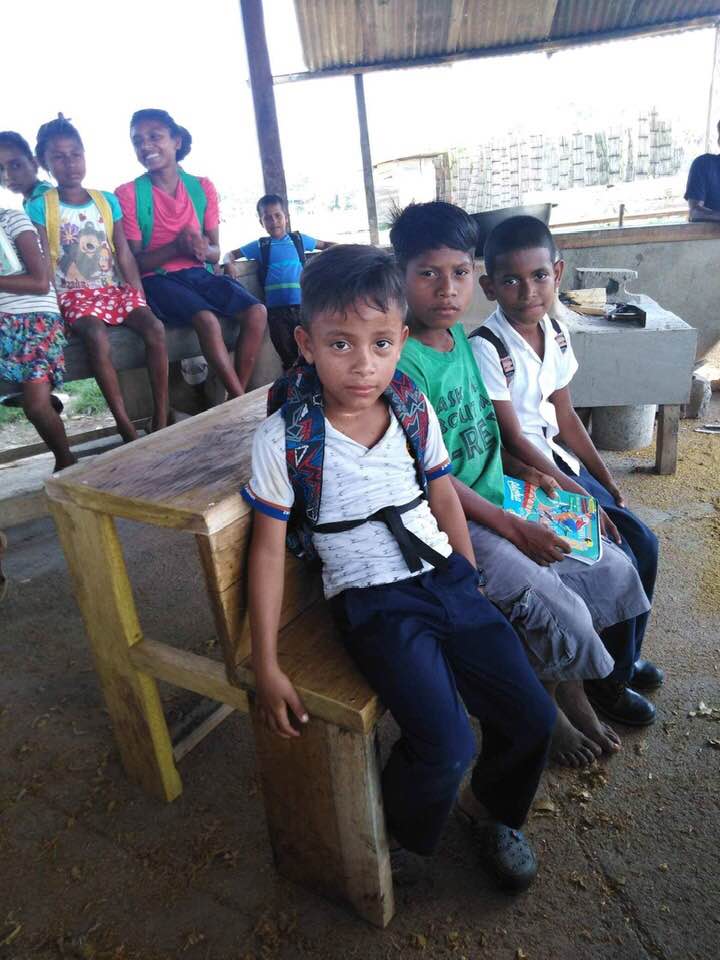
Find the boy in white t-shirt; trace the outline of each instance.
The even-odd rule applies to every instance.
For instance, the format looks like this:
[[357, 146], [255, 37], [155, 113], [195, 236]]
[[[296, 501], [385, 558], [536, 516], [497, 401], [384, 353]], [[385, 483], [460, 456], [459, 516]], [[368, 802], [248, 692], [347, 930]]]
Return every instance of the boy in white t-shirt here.
[[[547, 225], [535, 218], [523, 216], [506, 219], [491, 232], [484, 247], [485, 275], [479, 279], [487, 298], [498, 302], [498, 308], [469, 339], [496, 413], [504, 446], [515, 456], [555, 478], [562, 489], [592, 494], [603, 508], [604, 533], [616, 541], [636, 567], [648, 598], [652, 599], [657, 570], [658, 550], [657, 537], [626, 507], [624, 498], [573, 408], [568, 387], [578, 367], [567, 328], [547, 315], [552, 308], [564, 266]], [[609, 678], [584, 682], [589, 699], [610, 718], [639, 726], [654, 722], [656, 708], [636, 690], [648, 691], [662, 685], [664, 673], [649, 660], [641, 659], [641, 647], [649, 614], [645, 613], [607, 628], [601, 636], [616, 664]]]
[[269, 729], [286, 739], [299, 736], [308, 716], [291, 682], [278, 665], [276, 646], [282, 598], [288, 519], [322, 561], [324, 590], [347, 650], [402, 728], [383, 773], [383, 794], [392, 847], [426, 855], [434, 850], [476, 745], [467, 711], [482, 724], [482, 750], [462, 805], [472, 815], [480, 853], [502, 887], [523, 890], [536, 875], [536, 860], [520, 829], [527, 815], [546, 759], [555, 717], [555, 707], [535, 677], [513, 628], [481, 593], [465, 519], [449, 475], [450, 465], [434, 410], [409, 378], [395, 370], [407, 333], [402, 278], [391, 256], [370, 246], [338, 245], [308, 265], [302, 279], [304, 318], [295, 335], [304, 360], [270, 391], [285, 402], [257, 429], [253, 446], [251, 479], [242, 494], [255, 508], [249, 566], [252, 651], [259, 711]]

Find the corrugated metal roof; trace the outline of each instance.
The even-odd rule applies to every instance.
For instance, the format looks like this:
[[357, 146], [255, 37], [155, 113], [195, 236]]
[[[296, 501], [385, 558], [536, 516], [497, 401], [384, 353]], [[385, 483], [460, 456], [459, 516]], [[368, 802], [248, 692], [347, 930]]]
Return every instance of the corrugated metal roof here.
[[720, 16], [720, 3], [706, 0], [294, 0], [306, 65], [311, 72], [337, 68], [358, 67], [461, 54], [467, 52], [569, 40], [575, 37], [586, 39], [624, 31], [650, 29], [666, 25], [679, 25], [703, 17]]

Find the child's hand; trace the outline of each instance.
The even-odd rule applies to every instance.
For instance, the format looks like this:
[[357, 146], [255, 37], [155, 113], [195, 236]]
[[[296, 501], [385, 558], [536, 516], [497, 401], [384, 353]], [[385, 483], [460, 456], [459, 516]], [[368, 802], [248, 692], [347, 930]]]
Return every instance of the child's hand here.
[[240, 275], [240, 271], [238, 266], [233, 262], [225, 262], [223, 265], [223, 271], [225, 275], [239, 280]]
[[626, 504], [623, 494], [615, 483], [613, 480], [606, 484], [606, 487], [612, 496], [617, 506], [625, 508]]
[[528, 467], [526, 474], [523, 478], [527, 482], [541, 489], [550, 497], [554, 499], [557, 495], [557, 491], [560, 489], [559, 485], [552, 476], [544, 473], [533, 467]]
[[509, 514], [511, 522], [510, 534], [508, 538], [523, 553], [541, 566], [548, 566], [552, 563], [562, 560], [566, 554], [570, 554], [571, 548], [567, 541], [555, 535], [552, 531], [538, 523], [527, 521]]
[[189, 233], [189, 243], [192, 257], [204, 263], [207, 259], [209, 247], [209, 242], [206, 236], [196, 233]]
[[300, 732], [293, 726], [288, 709], [301, 724], [307, 723], [309, 719], [305, 708], [289, 679], [278, 667], [266, 671], [256, 672], [256, 704], [263, 722], [270, 731], [285, 739], [300, 736]]
[[603, 535], [617, 544], [621, 544], [621, 537], [616, 526], [607, 514], [604, 509], [600, 508], [600, 524], [602, 536]]

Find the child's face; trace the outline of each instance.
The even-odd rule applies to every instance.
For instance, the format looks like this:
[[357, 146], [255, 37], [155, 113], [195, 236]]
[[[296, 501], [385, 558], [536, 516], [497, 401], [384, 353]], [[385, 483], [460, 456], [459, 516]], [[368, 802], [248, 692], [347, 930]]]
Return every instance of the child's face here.
[[176, 156], [181, 144], [181, 138], [172, 136], [167, 126], [156, 120], [142, 120], [132, 127], [130, 133], [133, 146], [138, 160], [150, 173], [176, 164]]
[[454, 325], [467, 310], [472, 301], [474, 290], [472, 253], [444, 247], [434, 250], [428, 250], [409, 261], [405, 271], [405, 285], [410, 317], [413, 326], [435, 329], [444, 329]]
[[261, 208], [260, 221], [268, 234], [274, 239], [282, 239], [285, 235], [287, 231], [287, 219], [283, 207], [279, 204], [270, 204]]
[[45, 158], [49, 171], [57, 182], [59, 187], [69, 188], [81, 186], [86, 172], [85, 156], [83, 146], [74, 136], [53, 137], [48, 143], [45, 154]]
[[25, 153], [16, 147], [3, 145], [0, 149], [0, 184], [14, 193], [29, 194], [34, 186], [37, 179], [37, 163], [29, 158]]
[[302, 354], [308, 362], [315, 364], [319, 378], [323, 385], [326, 409], [345, 413], [358, 414], [372, 407], [391, 381], [408, 334], [403, 312], [398, 304], [390, 304], [386, 313], [362, 301], [358, 301], [345, 312], [322, 312], [313, 316], [309, 330], [302, 327], [296, 327], [295, 337]]
[[535, 326], [552, 307], [562, 274], [564, 264], [562, 260], [553, 263], [550, 252], [543, 246], [508, 253], [497, 257], [492, 277], [484, 276], [479, 279], [488, 300], [497, 300], [509, 322], [522, 326]]

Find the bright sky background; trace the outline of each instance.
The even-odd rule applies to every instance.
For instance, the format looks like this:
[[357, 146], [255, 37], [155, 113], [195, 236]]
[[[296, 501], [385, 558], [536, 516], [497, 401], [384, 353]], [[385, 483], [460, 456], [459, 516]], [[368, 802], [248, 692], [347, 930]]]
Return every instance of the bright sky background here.
[[[3, 17], [3, 71], [7, 79], [0, 117], [0, 129], [17, 129], [34, 145], [37, 127], [61, 111], [73, 120], [85, 141], [89, 185], [109, 190], [142, 172], [130, 147], [128, 121], [135, 108], [163, 107], [191, 131], [195, 145], [185, 165], [189, 171], [210, 176], [219, 188], [226, 222], [220, 241], [226, 249], [259, 235], [252, 202], [263, 192], [238, 0], [126, 0], [99, 4], [93, 0], [26, 0]], [[554, 54], [534, 53], [366, 76], [366, 93], [374, 162], [476, 142], [508, 133], [572, 133], [584, 121], [599, 129], [632, 118], [656, 105], [663, 117], [698, 137], [705, 133], [714, 33], [710, 29], [663, 37], [597, 45]], [[362, 187], [353, 83], [351, 77], [278, 85], [275, 89], [288, 184], [311, 178], [328, 195]], [[303, 70], [293, 0], [264, 0], [273, 73]], [[18, 206], [18, 198], [0, 189], [1, 205]], [[312, 234], [313, 223], [294, 224]]]

